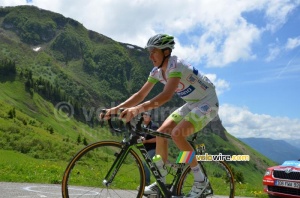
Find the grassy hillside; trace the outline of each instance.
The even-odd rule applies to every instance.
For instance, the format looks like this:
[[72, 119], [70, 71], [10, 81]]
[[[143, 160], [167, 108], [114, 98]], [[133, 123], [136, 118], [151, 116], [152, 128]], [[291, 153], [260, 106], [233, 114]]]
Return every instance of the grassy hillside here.
[[[39, 159], [53, 159], [68, 160], [72, 155], [86, 144], [102, 139], [108, 138], [107, 131], [99, 127], [93, 129], [87, 125], [70, 118], [63, 120], [58, 116], [67, 116], [62, 112], [58, 112], [52, 104], [44, 100], [40, 95], [36, 94], [31, 95], [26, 92], [23, 84], [17, 81], [0, 83], [1, 94], [0, 95], [0, 131], [1, 139], [0, 146], [2, 149], [15, 150]], [[15, 112], [13, 117], [9, 116], [11, 111]], [[87, 142], [85, 144], [83, 140]]]
[[14, 182], [19, 181], [23, 182], [42, 183], [49, 183], [56, 184], [60, 183], [64, 169], [67, 164], [65, 162], [48, 160], [44, 160], [36, 159], [24, 154], [15, 151], [7, 150], [0, 150], [0, 156], [1, 154], [0, 163], [0, 169], [1, 181]]
[[[0, 8], [0, 153], [0, 181], [60, 183], [63, 172], [70, 158], [81, 148], [89, 143], [106, 139], [120, 139], [120, 137], [113, 137], [105, 127], [101, 128], [97, 119], [100, 107], [109, 107], [120, 102], [135, 92], [146, 79], [152, 67], [146, 51], [139, 47], [114, 41], [106, 36], [88, 30], [81, 24], [69, 18], [31, 6], [20, 6], [8, 8]], [[239, 177], [237, 184], [237, 195], [250, 196], [261, 196], [262, 186], [262, 177], [266, 167], [275, 164], [220, 128], [222, 134], [214, 130], [214, 126], [210, 125], [202, 131], [198, 138], [199, 143], [205, 142], [208, 154], [241, 155], [250, 155], [250, 162], [230, 162], [231, 167]], [[184, 103], [175, 97], [172, 101], [165, 105], [164, 110], [180, 106]], [[173, 146], [170, 150], [171, 157], [176, 158], [179, 152]], [[163, 86], [157, 85], [149, 97], [159, 92]], [[162, 111], [158, 111], [160, 115], [155, 119], [160, 119], [165, 116]]]
[[[60, 183], [64, 169], [70, 159], [78, 150], [84, 146], [83, 142], [78, 142], [78, 137], [86, 138], [88, 143], [106, 139], [116, 139], [106, 129], [98, 127], [92, 128], [72, 118], [66, 121], [56, 119], [54, 106], [49, 102], [45, 101], [42, 97], [37, 94], [31, 95], [26, 92], [23, 84], [17, 81], [0, 83], [1, 92], [0, 97], [1, 104], [0, 107], [0, 139], [1, 155], [0, 166], [2, 171], [0, 179], [2, 181], [38, 182], [47, 183]], [[237, 187], [237, 195], [250, 196], [260, 195], [262, 187], [261, 180], [265, 168], [257, 166], [265, 166], [272, 163], [267, 160], [235, 138], [226, 133], [230, 141], [225, 141], [215, 134], [206, 132], [201, 134], [198, 138], [199, 143], [205, 142], [208, 154], [219, 154], [220, 151], [224, 154], [234, 153], [239, 154], [249, 154], [251, 158], [250, 162], [233, 162], [229, 163], [236, 172], [241, 171], [245, 179], [244, 183], [236, 183]], [[9, 112], [15, 108], [15, 117], [9, 118]], [[178, 153], [177, 149], [172, 149], [174, 157], [177, 157]], [[53, 127], [53, 132], [49, 131], [49, 126]], [[13, 89], [21, 93], [16, 95]]]
[[[117, 42], [105, 36], [95, 32], [87, 30], [83, 25], [72, 19], [63, 17], [62, 15], [50, 12], [31, 6], [20, 6], [14, 7], [0, 8], [0, 60], [6, 60], [13, 61], [16, 66], [17, 73], [22, 75], [23, 79], [26, 83], [27, 88], [30, 92], [35, 91], [54, 104], [63, 101], [69, 101], [74, 105], [75, 111], [74, 116], [78, 119], [86, 121], [85, 116], [81, 113], [79, 109], [83, 108], [97, 108], [101, 106], [109, 107], [113, 105], [121, 102], [139, 89], [141, 85], [145, 82], [152, 67], [146, 50], [137, 46]], [[178, 106], [183, 103], [177, 98], [174, 99], [164, 106]], [[151, 98], [162, 89], [162, 85], [157, 85], [150, 94]], [[94, 120], [88, 120], [93, 124]]]

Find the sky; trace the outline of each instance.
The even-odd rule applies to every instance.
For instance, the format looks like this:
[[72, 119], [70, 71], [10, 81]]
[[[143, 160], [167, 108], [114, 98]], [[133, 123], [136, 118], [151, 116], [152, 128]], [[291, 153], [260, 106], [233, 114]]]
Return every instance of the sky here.
[[289, 142], [300, 140], [300, 107], [299, 102], [300, 86], [300, 0], [253, 0], [249, 1], [233, 0], [138, 0], [50, 0], [0, 0], [0, 6], [34, 5], [40, 8], [52, 11], [74, 19], [83, 24], [87, 29], [95, 31], [111, 38], [116, 41], [144, 47], [150, 37], [159, 33], [166, 33], [174, 36], [176, 43], [173, 53], [191, 64], [213, 81], [217, 89], [220, 105], [219, 113], [223, 124], [229, 133], [239, 138], [258, 137], [287, 140]]

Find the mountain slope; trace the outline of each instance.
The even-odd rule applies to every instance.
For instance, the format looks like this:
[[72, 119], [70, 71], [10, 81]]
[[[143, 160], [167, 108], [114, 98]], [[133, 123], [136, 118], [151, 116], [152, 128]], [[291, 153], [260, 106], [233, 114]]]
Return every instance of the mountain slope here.
[[240, 138], [240, 140], [244, 142], [259, 152], [271, 159], [280, 164], [287, 160], [296, 160], [300, 159], [300, 149], [297, 148], [282, 140], [275, 140], [268, 138]]
[[[0, 121], [0, 149], [14, 150], [37, 159], [48, 159], [60, 161], [66, 164], [71, 156], [86, 144], [103, 139], [121, 139], [111, 136], [107, 129], [99, 127], [98, 117], [99, 111], [104, 107], [110, 107], [122, 101], [139, 89], [146, 79], [152, 67], [145, 50], [137, 46], [117, 42], [103, 35], [86, 29], [82, 24], [58, 14], [30, 6], [17, 6], [19, 7], [0, 8]], [[262, 189], [261, 179], [265, 169], [274, 163], [227, 133], [218, 118], [199, 133], [198, 143], [205, 142], [208, 154], [241, 155], [245, 154], [250, 155], [250, 162], [230, 162], [233, 169], [243, 175], [244, 179], [240, 178], [242, 184], [237, 184], [239, 188], [258, 190]], [[169, 114], [172, 109], [181, 106], [184, 102], [175, 96], [174, 99], [154, 112], [154, 119], [159, 122]], [[156, 85], [149, 97], [154, 96], [162, 89], [162, 85]], [[170, 155], [175, 159], [179, 153], [173, 146], [170, 150]], [[237, 194], [245, 195], [241, 189]]]
[[290, 144], [293, 146], [298, 148], [299, 150], [300, 148], [300, 140], [298, 139], [293, 139], [295, 140], [290, 140], [289, 143]]

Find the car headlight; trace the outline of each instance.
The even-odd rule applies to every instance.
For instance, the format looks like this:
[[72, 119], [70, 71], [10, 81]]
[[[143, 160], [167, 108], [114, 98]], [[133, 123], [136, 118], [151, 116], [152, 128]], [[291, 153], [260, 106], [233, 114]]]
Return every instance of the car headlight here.
[[265, 175], [263, 176], [267, 176], [271, 175], [271, 170], [266, 170]]

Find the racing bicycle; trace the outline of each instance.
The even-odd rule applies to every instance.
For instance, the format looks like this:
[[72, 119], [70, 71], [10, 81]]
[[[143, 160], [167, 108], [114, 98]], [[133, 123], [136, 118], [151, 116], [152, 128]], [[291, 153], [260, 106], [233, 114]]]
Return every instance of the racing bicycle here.
[[[161, 198], [162, 197], [169, 198], [182, 197], [187, 194], [192, 187], [194, 181], [190, 166], [184, 163], [170, 163], [166, 165], [168, 172], [166, 179], [166, 184], [163, 183], [161, 175], [159, 171], [148, 155], [146, 150], [140, 138], [141, 133], [148, 133], [155, 136], [171, 139], [171, 135], [141, 127], [142, 120], [142, 116], [136, 124], [128, 123], [124, 126], [123, 122], [112, 121], [113, 118], [108, 120], [110, 131], [115, 135], [123, 135], [124, 137], [122, 141], [111, 140], [95, 142], [85, 147], [76, 154], [71, 160], [65, 170], [62, 181], [62, 194], [63, 198], [79, 198], [77, 197], [88, 198], [94, 197], [103, 198], [139, 198], [146, 197], [150, 198], [155, 197]], [[203, 172], [209, 180], [209, 184], [201, 196], [201, 198], [217, 195], [224, 195], [230, 198], [234, 198], [234, 179], [233, 174], [228, 165], [223, 161], [198, 161]], [[158, 186], [157, 193], [150, 195], [144, 195], [145, 181], [145, 175], [143, 162], [147, 164]], [[198, 145], [194, 144], [198, 133], [195, 133], [189, 142], [193, 147], [197, 155], [203, 154], [205, 150], [205, 144]], [[118, 122], [118, 127], [114, 126]]]

